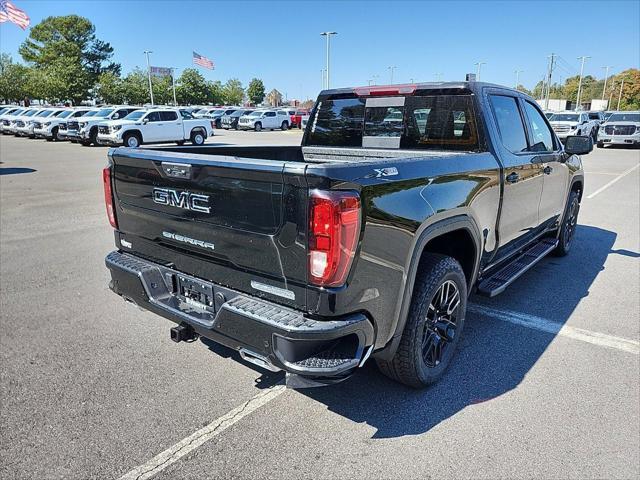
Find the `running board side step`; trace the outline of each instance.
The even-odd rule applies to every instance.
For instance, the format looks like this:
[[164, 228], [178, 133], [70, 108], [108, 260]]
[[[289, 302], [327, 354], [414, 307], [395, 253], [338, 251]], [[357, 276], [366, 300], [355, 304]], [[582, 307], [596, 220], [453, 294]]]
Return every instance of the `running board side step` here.
[[493, 297], [501, 293], [510, 285], [523, 274], [535, 265], [558, 245], [558, 239], [546, 238], [528, 248], [491, 276], [481, 281], [478, 287], [478, 293], [484, 296]]

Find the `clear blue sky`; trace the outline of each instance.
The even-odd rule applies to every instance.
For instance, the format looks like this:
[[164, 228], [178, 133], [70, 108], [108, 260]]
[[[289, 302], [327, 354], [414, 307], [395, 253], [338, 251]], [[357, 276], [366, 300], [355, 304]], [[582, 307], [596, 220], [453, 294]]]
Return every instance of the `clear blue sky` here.
[[[115, 46], [115, 61], [122, 64], [124, 74], [135, 67], [145, 65], [143, 49], [153, 50], [152, 65], [190, 68], [192, 49], [216, 62], [215, 71], [200, 70], [206, 78], [224, 81], [235, 76], [246, 85], [253, 76], [262, 78], [267, 89], [276, 88], [291, 98], [315, 97], [321, 85], [321, 70], [325, 65], [325, 43], [320, 31], [334, 30], [339, 33], [332, 41], [331, 87], [363, 85], [376, 74], [380, 83], [389, 83], [388, 66], [395, 65], [394, 82], [433, 81], [437, 72], [446, 80], [461, 80], [466, 72], [475, 72], [474, 62], [483, 61], [482, 80], [508, 85], [515, 83], [514, 70], [522, 70], [521, 83], [530, 88], [543, 77], [549, 53], [559, 54], [562, 59], [553, 79], [559, 80], [578, 73], [580, 55], [592, 56], [585, 65], [585, 73], [603, 78], [603, 65], [613, 65], [613, 73], [629, 68], [638, 68], [640, 60], [640, 1], [512, 2], [394, 2], [390, 1], [348, 2], [214, 2], [178, 0], [64, 1], [11, 0], [28, 13], [34, 25], [49, 15], [79, 14], [88, 18], [96, 25], [97, 36]], [[17, 49], [28, 33], [5, 22], [0, 27], [0, 50], [18, 59]]]

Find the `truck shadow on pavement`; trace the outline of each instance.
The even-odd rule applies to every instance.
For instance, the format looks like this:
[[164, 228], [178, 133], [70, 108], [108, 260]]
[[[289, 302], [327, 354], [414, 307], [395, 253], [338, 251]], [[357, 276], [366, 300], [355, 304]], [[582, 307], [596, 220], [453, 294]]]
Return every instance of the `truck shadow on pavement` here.
[[[494, 399], [516, 388], [554, 340], [555, 335], [515, 325], [484, 315], [468, 312], [464, 335], [457, 353], [447, 373], [438, 383], [424, 390], [414, 390], [389, 380], [380, 373], [372, 361], [345, 382], [329, 387], [300, 390], [304, 395], [327, 406], [329, 410], [359, 423], [365, 423], [377, 429], [372, 438], [388, 438], [422, 434], [468, 407]], [[589, 294], [589, 288], [602, 270], [609, 254], [619, 254], [636, 257], [637, 253], [612, 249], [617, 235], [613, 232], [594, 227], [579, 225], [572, 251], [566, 258], [546, 258], [508, 289], [506, 293], [493, 299], [472, 297], [469, 303], [480, 303], [486, 307], [534, 315], [562, 324], [566, 323], [580, 301]]]

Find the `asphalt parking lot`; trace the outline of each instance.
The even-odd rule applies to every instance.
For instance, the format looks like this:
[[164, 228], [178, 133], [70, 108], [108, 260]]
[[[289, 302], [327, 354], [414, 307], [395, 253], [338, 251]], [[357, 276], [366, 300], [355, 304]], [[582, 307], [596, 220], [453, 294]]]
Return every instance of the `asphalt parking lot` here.
[[[598, 149], [584, 158], [586, 183], [575, 244], [568, 258], [547, 258], [503, 294], [491, 299], [473, 297], [460, 350], [444, 379], [430, 389], [415, 392], [380, 375], [372, 361], [347, 382], [329, 387], [304, 390], [284, 389], [281, 374], [267, 373], [244, 363], [228, 349], [201, 342], [174, 344], [169, 338], [170, 322], [124, 302], [109, 291], [104, 256], [113, 249], [113, 235], [106, 218], [101, 179], [107, 149], [2, 136], [0, 140], [0, 478], [14, 478], [190, 478], [638, 478], [640, 464], [640, 150]], [[207, 143], [299, 143], [300, 131], [278, 132], [222, 132]]]

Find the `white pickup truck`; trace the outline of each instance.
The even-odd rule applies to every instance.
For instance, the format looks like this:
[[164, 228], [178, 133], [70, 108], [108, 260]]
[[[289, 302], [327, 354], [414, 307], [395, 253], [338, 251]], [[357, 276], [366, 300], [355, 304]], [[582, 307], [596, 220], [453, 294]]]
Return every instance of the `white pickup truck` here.
[[191, 113], [184, 109], [168, 108], [152, 108], [145, 110], [139, 110], [132, 113], [120, 120], [101, 122], [98, 126], [97, 142], [106, 145], [123, 145], [129, 147], [137, 147], [143, 144], [175, 142], [180, 146], [188, 140], [195, 145], [202, 145], [208, 136], [213, 136], [214, 122], [209, 119], [195, 119]]
[[59, 141], [64, 139], [64, 137], [60, 130], [61, 125], [65, 123], [65, 131], [66, 129], [66, 124], [69, 120], [82, 117], [91, 110], [88, 108], [79, 108], [77, 109], [66, 109], [62, 111], [43, 120], [36, 119], [34, 123], [34, 133], [37, 138], [44, 138], [48, 141]]

